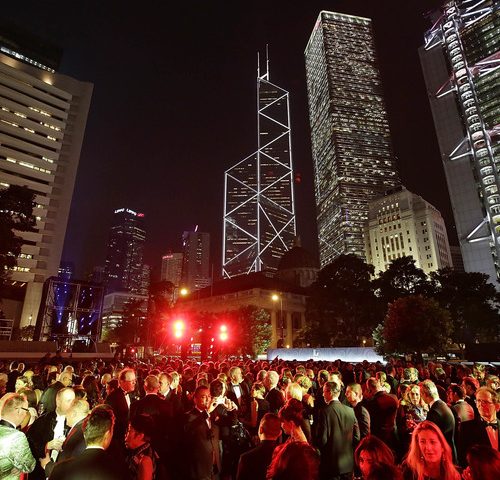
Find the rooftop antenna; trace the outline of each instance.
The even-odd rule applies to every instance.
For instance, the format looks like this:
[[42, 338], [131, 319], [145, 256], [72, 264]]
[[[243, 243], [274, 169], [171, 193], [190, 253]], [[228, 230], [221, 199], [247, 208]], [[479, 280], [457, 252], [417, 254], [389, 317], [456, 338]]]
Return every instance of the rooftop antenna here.
[[257, 55], [257, 78], [260, 78], [260, 54], [258, 50]]
[[269, 63], [269, 47], [267, 43], [266, 46], [266, 75], [265, 75], [267, 80], [269, 81], [270, 80]]

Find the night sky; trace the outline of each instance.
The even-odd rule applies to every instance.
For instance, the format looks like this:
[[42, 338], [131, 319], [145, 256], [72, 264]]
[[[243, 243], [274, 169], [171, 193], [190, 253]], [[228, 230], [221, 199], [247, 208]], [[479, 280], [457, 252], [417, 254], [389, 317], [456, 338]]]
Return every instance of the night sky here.
[[290, 1], [245, 2], [231, 1], [165, 2], [143, 2], [35, 0], [2, 4], [2, 17], [46, 38], [64, 49], [60, 72], [95, 85], [78, 172], [62, 260], [75, 262], [77, 276], [81, 278], [95, 266], [104, 264], [108, 234], [114, 208], [126, 207], [145, 213], [148, 236], [145, 259], [158, 275], [162, 253], [179, 250], [182, 231], [196, 227], [211, 234], [213, 271], [220, 272], [224, 170], [256, 150], [256, 54], [269, 44], [271, 81], [290, 92], [294, 169], [301, 174], [302, 182], [296, 186], [297, 226], [304, 247], [317, 252], [311, 150], [303, 53], [320, 9], [372, 17], [380, 62], [394, 146], [401, 177], [405, 186], [436, 206], [446, 219], [451, 243], [456, 243], [446, 185], [417, 51], [430, 24], [423, 14], [441, 5], [442, 0]]

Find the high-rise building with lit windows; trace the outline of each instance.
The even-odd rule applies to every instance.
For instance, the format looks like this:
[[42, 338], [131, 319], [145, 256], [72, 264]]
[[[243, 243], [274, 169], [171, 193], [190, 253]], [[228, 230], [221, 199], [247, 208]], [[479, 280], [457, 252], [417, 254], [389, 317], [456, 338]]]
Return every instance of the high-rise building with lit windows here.
[[432, 26], [425, 35], [424, 43], [419, 52], [450, 196], [465, 271], [486, 273], [493, 284], [500, 288], [498, 281], [500, 270], [500, 78], [500, 4], [497, 0], [476, 1], [462, 0], [446, 2], [430, 18]]
[[305, 50], [305, 58], [315, 183], [320, 259], [321, 267], [331, 263], [339, 254], [356, 254], [364, 259], [365, 253], [363, 229], [368, 217], [368, 201], [400, 183], [396, 169], [375, 46], [371, 19], [331, 12], [322, 11], [319, 15]]
[[210, 260], [210, 234], [205, 232], [199, 232], [198, 227], [193, 231], [185, 231], [182, 236], [183, 254], [183, 258], [181, 280], [181, 286], [186, 288], [191, 292], [205, 287], [211, 285]]
[[145, 295], [148, 287], [145, 287], [145, 271], [143, 261], [143, 256], [146, 233], [144, 225], [144, 214], [127, 208], [121, 208], [114, 211], [113, 222], [109, 236], [107, 256], [105, 266], [105, 274], [108, 293], [121, 291]]
[[258, 148], [256, 152], [242, 160], [225, 172], [223, 240], [223, 277], [227, 278], [259, 271], [276, 271], [280, 260], [284, 253], [292, 247], [296, 232], [289, 106], [289, 93], [270, 81], [269, 63], [267, 60], [266, 73], [261, 75], [259, 67], [257, 75], [257, 132]]
[[[10, 280], [15, 286], [23, 285], [25, 289], [23, 307], [17, 310], [15, 325], [22, 326], [33, 324], [38, 315], [44, 282], [50, 277], [57, 276], [61, 258], [71, 202], [93, 87], [91, 83], [81, 82], [56, 72], [61, 51], [14, 28], [2, 28], [0, 35], [0, 188], [6, 188], [10, 185], [26, 186], [36, 193], [34, 211], [37, 221], [35, 231], [19, 234], [23, 239], [22, 252], [18, 259], [15, 271], [11, 272]], [[8, 302], [4, 302], [4, 310]], [[10, 316], [13, 312], [5, 312]]]

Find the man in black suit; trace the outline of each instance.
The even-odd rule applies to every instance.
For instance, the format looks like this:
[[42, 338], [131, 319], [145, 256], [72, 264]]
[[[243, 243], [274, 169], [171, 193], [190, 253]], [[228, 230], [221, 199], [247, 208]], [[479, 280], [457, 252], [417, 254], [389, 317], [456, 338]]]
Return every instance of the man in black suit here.
[[259, 433], [260, 444], [256, 447], [240, 456], [236, 480], [265, 480], [267, 471], [272, 459], [273, 452], [277, 444], [277, 439], [282, 435], [281, 425], [281, 421], [277, 415], [270, 413], [266, 413], [262, 419], [259, 426]]
[[269, 402], [270, 408], [270, 412], [277, 414], [281, 408], [285, 403], [284, 395], [282, 393], [277, 387], [279, 380], [279, 376], [277, 372], [273, 370], [269, 370], [266, 375], [263, 382], [266, 389], [268, 393], [265, 398]]
[[[70, 429], [62, 445], [62, 450], [57, 457], [57, 463], [79, 455], [85, 450], [86, 446], [85, 440], [83, 434], [83, 422], [88, 415], [90, 410], [88, 402], [83, 399], [75, 398], [72, 403], [66, 415], [66, 424]], [[46, 457], [41, 460], [41, 464], [45, 471], [46, 478], [48, 478], [56, 464], [51, 458], [48, 451]]]
[[83, 424], [83, 433], [87, 447], [78, 457], [72, 458], [59, 463], [55, 466], [49, 480], [128, 480], [130, 476], [128, 471], [123, 463], [119, 462], [106, 451], [110, 444], [113, 437], [114, 415], [112, 410], [106, 406], [99, 406], [94, 408]]
[[185, 469], [186, 479], [193, 480], [214, 480], [220, 469], [220, 460], [218, 444], [218, 432], [217, 427], [211, 420], [209, 415], [213, 409], [209, 387], [200, 386], [195, 389], [194, 396], [194, 401], [195, 407], [184, 416], [184, 429], [183, 433], [184, 447]]
[[45, 480], [45, 473], [39, 461], [46, 456], [46, 451], [48, 451], [51, 458], [55, 461], [61, 449], [69, 428], [66, 423], [66, 415], [72, 403], [75, 398], [75, 394], [72, 388], [67, 387], [58, 391], [56, 398], [56, 407], [55, 411], [47, 413], [36, 419], [27, 432], [27, 436], [33, 455], [37, 460], [37, 464], [35, 469], [30, 475], [30, 480]]
[[429, 405], [429, 411], [427, 415], [427, 420], [436, 424], [443, 434], [452, 451], [453, 461], [457, 462], [457, 453], [454, 439], [455, 435], [455, 418], [451, 410], [446, 403], [439, 398], [439, 392], [435, 384], [430, 380], [425, 380], [420, 384], [421, 396], [424, 402]]
[[323, 389], [323, 396], [327, 405], [320, 411], [316, 428], [315, 444], [321, 453], [320, 470], [320, 480], [338, 480], [351, 478], [354, 467], [354, 449], [360, 439], [359, 427], [353, 409], [342, 404], [339, 400], [342, 385], [335, 381], [325, 382]]
[[481, 387], [476, 392], [476, 402], [479, 414], [474, 420], [469, 421], [462, 423], [460, 435], [460, 464], [466, 466], [466, 455], [470, 447], [476, 444], [489, 446], [498, 451], [500, 448], [499, 436], [500, 426], [500, 419], [498, 415], [500, 408], [500, 394], [494, 390], [488, 387]]
[[353, 409], [360, 429], [360, 438], [362, 439], [370, 434], [370, 415], [366, 408], [361, 404], [363, 399], [363, 395], [361, 385], [356, 383], [352, 383], [346, 387], [346, 398], [350, 405]]
[[251, 398], [250, 397], [250, 391], [246, 382], [243, 381], [243, 376], [240, 367], [232, 366], [229, 371], [229, 379], [230, 381], [227, 388], [226, 396], [238, 406], [238, 418], [245, 418], [249, 412]]
[[371, 377], [366, 381], [367, 395], [371, 398], [364, 404], [370, 415], [371, 423], [370, 429], [372, 434], [383, 440], [391, 449], [396, 450], [398, 445], [396, 434], [396, 418], [399, 402], [396, 396], [388, 393], [375, 377]]
[[68, 372], [63, 372], [59, 375], [59, 379], [46, 388], [42, 394], [39, 404], [40, 413], [46, 413], [53, 412], [56, 408], [56, 396], [59, 390], [63, 388], [72, 386], [73, 380], [72, 373]]
[[151, 416], [153, 421], [153, 429], [151, 443], [154, 449], [163, 460], [167, 451], [167, 425], [169, 425], [171, 417], [169, 408], [170, 406], [169, 402], [162, 398], [158, 395], [159, 385], [158, 377], [154, 375], [148, 375], [144, 381], [144, 389], [146, 394], [144, 398], [135, 401], [131, 404], [130, 411], [130, 418], [132, 419], [136, 416], [142, 414], [147, 414]]
[[136, 374], [134, 370], [130, 368], [124, 368], [119, 375], [119, 387], [108, 395], [105, 401], [105, 403], [111, 407], [115, 416], [114, 435], [114, 444], [123, 448], [125, 434], [128, 427], [129, 412], [131, 403], [130, 394], [135, 390], [136, 382]]

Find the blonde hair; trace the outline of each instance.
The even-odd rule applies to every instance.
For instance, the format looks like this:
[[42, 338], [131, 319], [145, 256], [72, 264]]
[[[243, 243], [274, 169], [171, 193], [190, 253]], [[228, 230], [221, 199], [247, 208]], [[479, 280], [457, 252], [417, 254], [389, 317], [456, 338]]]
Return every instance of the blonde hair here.
[[425, 480], [425, 461], [419, 443], [419, 435], [424, 431], [431, 431], [437, 436], [443, 450], [440, 467], [441, 472], [440, 480], [460, 480], [461, 477], [453, 463], [451, 449], [439, 428], [432, 422], [426, 420], [419, 424], [413, 432], [409, 451], [405, 459], [405, 463], [413, 471], [416, 480]]

